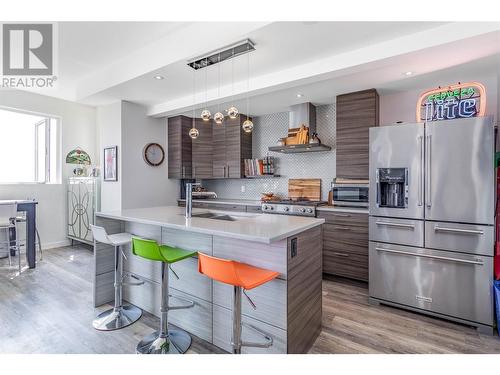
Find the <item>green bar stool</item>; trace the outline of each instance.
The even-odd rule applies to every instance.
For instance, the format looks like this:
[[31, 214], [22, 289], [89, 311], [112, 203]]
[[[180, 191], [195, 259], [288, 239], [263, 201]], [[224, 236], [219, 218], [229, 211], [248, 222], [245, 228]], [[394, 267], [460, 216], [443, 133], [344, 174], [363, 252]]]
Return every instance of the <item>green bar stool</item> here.
[[[172, 310], [190, 308], [194, 307], [194, 302], [177, 296], [175, 298], [187, 303], [186, 305], [170, 306], [169, 303], [169, 285], [169, 270], [171, 264], [197, 255], [197, 251], [189, 251], [164, 245], [159, 245], [155, 240], [144, 239], [136, 237], [132, 237], [132, 248], [133, 254], [149, 260], [158, 261], [162, 262], [162, 269], [160, 329], [140, 341], [136, 348], [136, 352], [140, 354], [183, 354], [189, 349], [192, 340], [190, 335], [182, 329], [168, 329], [168, 311]], [[172, 269], [174, 275], [177, 279], [178, 277]]]

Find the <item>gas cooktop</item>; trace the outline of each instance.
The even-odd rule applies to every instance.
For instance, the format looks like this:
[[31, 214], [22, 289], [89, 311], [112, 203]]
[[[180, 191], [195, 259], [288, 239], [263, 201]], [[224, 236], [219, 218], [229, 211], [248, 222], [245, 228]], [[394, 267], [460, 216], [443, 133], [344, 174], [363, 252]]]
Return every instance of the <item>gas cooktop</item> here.
[[263, 213], [267, 213], [288, 215], [301, 216], [316, 217], [316, 207], [328, 204], [324, 201], [298, 200], [284, 199], [283, 200], [263, 203], [261, 207]]

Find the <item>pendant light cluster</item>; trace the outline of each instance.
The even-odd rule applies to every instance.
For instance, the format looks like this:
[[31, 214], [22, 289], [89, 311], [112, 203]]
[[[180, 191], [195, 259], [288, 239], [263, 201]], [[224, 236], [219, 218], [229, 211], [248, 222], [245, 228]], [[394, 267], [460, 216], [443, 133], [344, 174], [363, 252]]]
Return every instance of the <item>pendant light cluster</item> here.
[[[246, 99], [247, 109], [246, 119], [242, 125], [242, 129], [248, 133], [252, 132], [254, 125], [249, 117], [249, 93], [250, 67], [249, 52], [254, 50], [253, 44], [247, 40], [246, 47], [240, 46], [239, 50], [235, 50], [239, 47], [233, 47], [230, 51], [229, 57], [225, 50], [209, 57], [206, 57], [187, 64], [196, 70], [201, 68], [205, 68], [205, 104], [200, 116], [203, 121], [207, 122], [212, 119], [212, 115], [208, 107], [208, 84], [207, 80], [208, 70], [208, 66], [214, 64], [219, 64], [218, 69], [218, 97], [220, 97], [221, 75], [222, 61], [231, 58], [232, 60], [232, 98], [234, 101], [234, 57], [247, 52], [247, 95]], [[193, 140], [199, 136], [199, 132], [195, 125], [196, 87], [195, 86], [195, 76], [193, 73], [193, 126], [188, 133]], [[217, 111], [213, 116], [213, 121], [218, 125], [223, 125], [225, 116], [220, 109], [220, 102], [217, 106]], [[240, 114], [236, 106], [232, 105], [225, 111], [230, 119], [236, 119]], [[226, 53], [223, 59], [221, 53]]]

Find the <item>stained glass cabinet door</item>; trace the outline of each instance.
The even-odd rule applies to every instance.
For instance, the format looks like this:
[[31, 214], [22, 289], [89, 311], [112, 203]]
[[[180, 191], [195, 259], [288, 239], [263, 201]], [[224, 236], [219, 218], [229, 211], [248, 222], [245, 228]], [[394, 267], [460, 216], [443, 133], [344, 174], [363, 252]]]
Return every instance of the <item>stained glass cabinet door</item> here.
[[93, 244], [93, 239], [90, 227], [94, 222], [94, 213], [99, 209], [98, 188], [98, 179], [91, 177], [69, 177], [67, 187], [67, 200], [68, 216], [67, 220], [68, 230], [68, 237], [73, 240], [90, 244]]

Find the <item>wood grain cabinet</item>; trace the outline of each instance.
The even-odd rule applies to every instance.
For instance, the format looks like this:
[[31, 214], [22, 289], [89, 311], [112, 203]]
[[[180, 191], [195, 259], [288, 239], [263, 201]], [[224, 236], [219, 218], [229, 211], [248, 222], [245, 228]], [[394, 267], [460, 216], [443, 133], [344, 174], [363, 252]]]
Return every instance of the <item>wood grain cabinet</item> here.
[[252, 158], [252, 133], [245, 133], [242, 129], [241, 125], [246, 119], [246, 115], [241, 115], [235, 119], [226, 118], [223, 124], [217, 124], [213, 123], [213, 141], [213, 153], [212, 178], [244, 178], [244, 159], [248, 159]]
[[212, 137], [212, 131], [213, 129], [212, 120], [208, 121], [204, 121], [201, 119], [196, 119], [196, 127], [199, 131], [199, 135], [197, 138], [192, 140], [192, 178], [212, 178], [212, 156], [213, 152]]
[[192, 126], [192, 122], [191, 118], [184, 116], [176, 116], [168, 119], [168, 177], [173, 179], [192, 178], [192, 141], [188, 134]]
[[379, 97], [376, 89], [371, 89], [337, 96], [336, 103], [336, 173], [337, 178], [354, 179], [368, 179], [369, 175], [368, 167], [369, 161], [369, 128], [375, 126], [379, 126]]
[[368, 214], [320, 211], [318, 217], [326, 219], [323, 228], [323, 273], [355, 279], [364, 281], [368, 281]]

